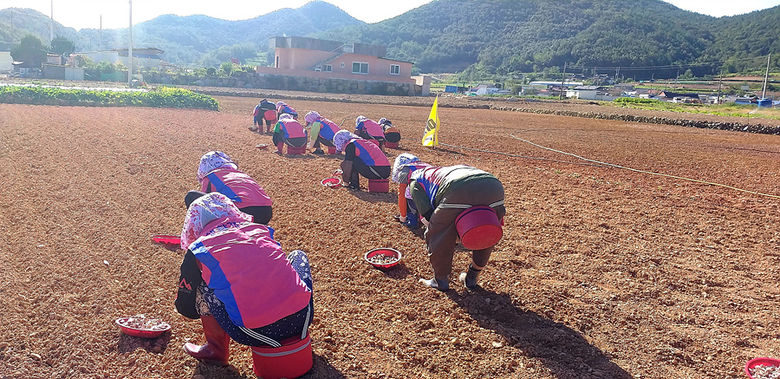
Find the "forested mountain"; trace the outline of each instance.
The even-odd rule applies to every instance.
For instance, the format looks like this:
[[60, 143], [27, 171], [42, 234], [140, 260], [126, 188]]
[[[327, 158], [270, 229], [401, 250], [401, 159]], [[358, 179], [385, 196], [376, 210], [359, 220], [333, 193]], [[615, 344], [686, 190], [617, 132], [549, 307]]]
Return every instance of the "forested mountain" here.
[[[156, 47], [165, 51], [165, 59], [177, 64], [218, 64], [219, 62], [209, 62], [209, 57], [216, 57], [221, 51], [226, 54], [238, 52], [254, 55], [267, 49], [270, 37], [281, 35], [305, 35], [338, 27], [363, 23], [335, 6], [323, 1], [314, 1], [296, 9], [285, 8], [252, 19], [237, 21], [228, 21], [201, 15], [186, 16], [166, 15], [135, 25], [133, 29], [134, 47]], [[33, 10], [12, 8], [0, 11], [0, 43], [16, 44], [27, 32], [45, 41], [49, 41], [48, 17]], [[128, 29], [102, 30], [102, 37], [99, 29], [83, 29], [76, 33], [74, 29], [62, 28], [58, 23], [55, 27], [55, 35], [62, 34], [75, 42], [78, 51], [119, 48], [127, 48]], [[4, 30], [13, 30], [6, 38]], [[11, 19], [14, 23], [14, 28], [9, 27]]]
[[[760, 58], [770, 52], [780, 53], [780, 6], [739, 16], [716, 18], [682, 10], [660, 0], [436, 0], [394, 18], [373, 24], [365, 24], [329, 3], [317, 0], [297, 9], [283, 9], [249, 20], [229, 21], [203, 16], [162, 16], [134, 26], [135, 47], [157, 47], [165, 50], [165, 59], [175, 63], [195, 65], [214, 65], [231, 57], [250, 58], [267, 49], [269, 37], [280, 35], [310, 36], [343, 41], [388, 45], [388, 57], [415, 62], [415, 70], [423, 72], [452, 72], [464, 70], [474, 73], [502, 74], [539, 71], [560, 71], [566, 63], [567, 72], [584, 73], [619, 71], [630, 77], [666, 77], [675, 75], [679, 65], [690, 65], [695, 74], [713, 74], [722, 69], [733, 72], [760, 67]], [[0, 12], [0, 46], [15, 43], [28, 31], [48, 41], [48, 17], [31, 10], [7, 9]], [[103, 30], [102, 45], [96, 29], [75, 30], [57, 25], [54, 32], [75, 40], [78, 50], [126, 47], [127, 30]], [[638, 67], [674, 66], [668, 68], [638, 69]], [[774, 59], [773, 68], [780, 69], [780, 59]]]
[[[737, 60], [766, 54], [770, 51], [780, 51], [780, 6], [742, 16], [717, 18], [682, 10], [660, 0], [487, 0], [477, 1], [455, 0], [437, 0], [394, 18], [374, 24], [349, 27], [317, 34], [323, 38], [388, 45], [388, 56], [414, 62], [421, 72], [452, 72], [467, 69], [495, 73], [540, 71], [547, 66], [562, 68], [565, 62], [574, 70], [591, 70], [595, 67], [659, 66], [685, 63]], [[711, 74], [717, 67], [702, 65], [693, 69]]]
[[[41, 13], [31, 9], [8, 8], [0, 10], [0, 50], [8, 50], [15, 45], [27, 34], [32, 34], [46, 43], [49, 41], [49, 17]], [[65, 37], [72, 41], [78, 40], [78, 34], [76, 30], [72, 28], [67, 28], [55, 22], [54, 27], [54, 34]]]

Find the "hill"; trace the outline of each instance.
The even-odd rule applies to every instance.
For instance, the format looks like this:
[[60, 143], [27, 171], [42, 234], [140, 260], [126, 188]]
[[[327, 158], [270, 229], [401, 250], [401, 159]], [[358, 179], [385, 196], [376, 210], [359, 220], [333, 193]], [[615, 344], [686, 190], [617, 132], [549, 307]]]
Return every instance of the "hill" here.
[[[269, 38], [276, 35], [310, 36], [343, 41], [388, 45], [388, 57], [415, 62], [415, 72], [456, 72], [465, 70], [474, 76], [538, 71], [559, 72], [566, 63], [567, 72], [589, 74], [600, 72], [614, 75], [618, 73], [635, 79], [673, 77], [689, 67], [695, 75], [717, 74], [722, 68], [729, 72], [763, 69], [762, 56], [780, 49], [780, 6], [739, 16], [716, 18], [683, 10], [660, 0], [481, 0], [437, 0], [380, 23], [366, 24], [325, 1], [314, 1], [296, 9], [287, 8], [247, 20], [229, 21], [201, 15], [187, 16], [164, 15], [134, 26], [135, 47], [157, 47], [165, 50], [165, 59], [177, 64], [214, 66], [233, 57], [263, 62]], [[16, 43], [26, 32], [48, 41], [48, 17], [35, 11], [19, 9], [0, 10], [0, 49]], [[75, 40], [78, 50], [126, 47], [127, 29], [104, 30], [101, 38], [97, 29], [75, 30], [56, 24], [54, 33]], [[780, 68], [779, 59], [772, 64], [776, 71]]]
[[[388, 45], [388, 56], [415, 62], [421, 72], [453, 72], [470, 68], [476, 71], [500, 73], [540, 71], [546, 67], [561, 67], [566, 63], [577, 71], [596, 67], [637, 66], [656, 66], [717, 60], [740, 59], [767, 54], [771, 46], [778, 52], [778, 41], [774, 36], [780, 35], [780, 6], [736, 17], [716, 18], [682, 10], [660, 0], [627, 1], [623, 0], [566, 0], [562, 1], [528, 0], [487, 0], [481, 1], [437, 0], [391, 19], [374, 24], [349, 27], [317, 34], [323, 38]], [[698, 71], [714, 71], [713, 66], [698, 67]]]
[[[155, 47], [165, 50], [165, 59], [178, 64], [189, 64], [216, 63], [203, 61], [220, 54], [220, 50], [229, 57], [234, 51], [243, 52], [250, 57], [267, 48], [269, 38], [278, 35], [304, 35], [347, 25], [364, 24], [336, 6], [322, 1], [314, 1], [296, 9], [285, 8], [255, 18], [238, 21], [228, 21], [201, 15], [186, 16], [164, 15], [134, 26], [134, 47]], [[48, 17], [34, 10], [10, 8], [0, 11], [0, 44], [12, 45], [17, 43], [28, 32], [48, 42]], [[102, 30], [102, 37], [99, 29], [83, 29], [78, 31], [55, 24], [55, 35], [62, 35], [74, 41], [79, 51], [127, 47], [128, 29]]]
[[[7, 8], [0, 10], [0, 50], [10, 50], [11, 47], [19, 43], [22, 37], [28, 34], [34, 35], [46, 44], [49, 40], [49, 17], [35, 10], [22, 8]], [[72, 28], [68, 28], [56, 22], [54, 24], [54, 36], [62, 36], [74, 41], [78, 40], [78, 34], [76, 30]]]

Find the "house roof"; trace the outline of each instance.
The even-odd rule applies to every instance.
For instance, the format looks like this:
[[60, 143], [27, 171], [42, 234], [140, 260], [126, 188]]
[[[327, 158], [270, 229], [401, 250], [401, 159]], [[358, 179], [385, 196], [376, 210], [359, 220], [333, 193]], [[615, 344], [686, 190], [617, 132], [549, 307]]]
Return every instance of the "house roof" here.
[[659, 96], [660, 96], [668, 98], [680, 97], [695, 98], [699, 98], [699, 94], [685, 93], [680, 93], [668, 91], [664, 91], [659, 94]]

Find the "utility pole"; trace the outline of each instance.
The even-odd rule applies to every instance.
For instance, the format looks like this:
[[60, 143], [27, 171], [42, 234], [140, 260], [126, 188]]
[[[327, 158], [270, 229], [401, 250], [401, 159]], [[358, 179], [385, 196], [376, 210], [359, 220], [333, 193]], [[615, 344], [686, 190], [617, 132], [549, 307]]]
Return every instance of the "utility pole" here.
[[717, 104], [720, 104], [721, 102], [721, 96], [722, 78], [723, 72], [722, 70], [720, 71], [718, 89]]
[[618, 80], [618, 76], [620, 71], [620, 66], [618, 66], [616, 70], [615, 80], [614, 78], [614, 80], [617, 85]]
[[102, 15], [101, 13], [99, 20], [99, 32], [98, 51], [102, 50], [102, 32], [103, 20]]
[[132, 19], [132, 0], [129, 0], [129, 45], [128, 54], [129, 60], [128, 81], [128, 85], [132, 85], [133, 61], [133, 39], [132, 26], [133, 28]]
[[561, 91], [559, 96], [559, 100], [562, 100], [565, 89], [565, 82], [566, 68], [567, 64], [566, 62], [564, 63], [563, 72], [561, 86]]
[[50, 47], [53, 40], [53, 1], [55, 0], [51, 0], [50, 24]]
[[769, 53], [767, 60], [767, 64], [765, 76], [764, 83], [763, 82], [762, 100], [766, 99], [766, 90], [768, 78], [769, 66], [770, 68], [771, 53]]

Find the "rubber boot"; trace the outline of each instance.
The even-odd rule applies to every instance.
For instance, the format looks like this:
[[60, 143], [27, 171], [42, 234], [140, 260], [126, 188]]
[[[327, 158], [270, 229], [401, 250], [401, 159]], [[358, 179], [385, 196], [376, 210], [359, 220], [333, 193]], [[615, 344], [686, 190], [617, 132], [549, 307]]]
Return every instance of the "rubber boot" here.
[[228, 365], [230, 337], [222, 328], [213, 316], [201, 316], [204, 334], [207, 342], [203, 345], [197, 345], [190, 343], [185, 343], [184, 348], [185, 352], [198, 360], [216, 362], [226, 365]]
[[277, 153], [280, 155], [282, 155], [283, 154], [284, 142], [280, 142], [276, 144], [277, 149]]

